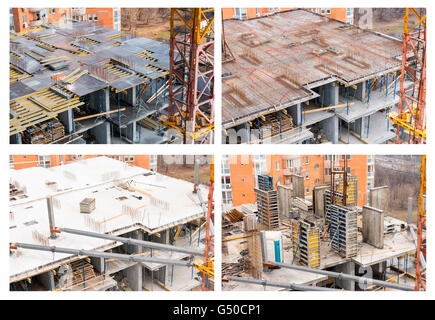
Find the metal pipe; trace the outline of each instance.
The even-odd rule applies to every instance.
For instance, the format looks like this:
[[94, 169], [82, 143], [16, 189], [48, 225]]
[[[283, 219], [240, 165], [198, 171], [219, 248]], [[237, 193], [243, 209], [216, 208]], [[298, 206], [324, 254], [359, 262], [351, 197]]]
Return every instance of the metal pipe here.
[[187, 248], [182, 248], [169, 245], [163, 244], [147, 241], [122, 237], [92, 232], [73, 229], [67, 228], [59, 228], [62, 232], [79, 235], [97, 238], [109, 240], [116, 241], [131, 245], [136, 245], [151, 248], [163, 250], [167, 250], [177, 252], [186, 253], [192, 255], [203, 255], [203, 252], [200, 250], [191, 249]]
[[341, 273], [323, 270], [318, 269], [314, 269], [306, 267], [287, 264], [274, 262], [267, 262], [267, 264], [300, 271], [314, 273], [323, 275], [331, 277], [342, 280], [348, 280], [358, 282], [362, 284], [371, 285], [377, 285], [394, 289], [409, 291], [414, 291], [413, 287], [406, 286], [379, 280], [373, 279]]
[[291, 283], [286, 283], [255, 279], [250, 278], [236, 277], [229, 276], [225, 278], [232, 281], [256, 284], [266, 286], [271, 286], [276, 287], [285, 288], [298, 291], [341, 291], [343, 290], [313, 286], [310, 286]]
[[54, 246], [46, 246], [30, 244], [19, 243], [15, 243], [14, 245], [21, 248], [26, 249], [43, 251], [63, 253], [84, 256], [113, 259], [143, 263], [147, 262], [150, 263], [156, 263], [172, 265], [177, 265], [189, 267], [194, 265], [189, 262], [183, 262], [178, 260], [174, 260], [157, 258], [151, 258], [131, 255], [125, 254], [111, 253], [99, 251], [84, 250], [76, 249], [63, 248]]
[[54, 209], [53, 206], [53, 198], [52, 196], [48, 196], [46, 199], [47, 203], [48, 216], [50, 231], [50, 238], [53, 239], [57, 238], [57, 234], [56, 233], [52, 231], [55, 227]]

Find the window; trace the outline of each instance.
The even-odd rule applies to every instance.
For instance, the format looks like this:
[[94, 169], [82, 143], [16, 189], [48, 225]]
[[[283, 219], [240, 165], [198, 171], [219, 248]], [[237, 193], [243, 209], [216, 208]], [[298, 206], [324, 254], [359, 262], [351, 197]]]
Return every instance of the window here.
[[90, 14], [88, 16], [88, 21], [92, 21], [93, 20], [93, 16], [94, 15]]
[[321, 14], [325, 14], [325, 9], [323, 8], [321, 8]]
[[315, 178], [315, 183], [316, 185], [319, 184], [320, 180], [317, 178], [316, 180]]
[[55, 14], [56, 12], [56, 8], [52, 8], [52, 13]]
[[305, 193], [309, 193], [310, 191], [309, 185], [308, 187], [307, 185], [305, 192]]
[[307, 170], [305, 174], [305, 179], [309, 179], [309, 171]]
[[276, 163], [276, 171], [280, 171], [280, 167], [279, 162], [278, 160]]
[[245, 182], [245, 179], [243, 178], [240, 179], [242, 180], [240, 181]]
[[157, 155], [150, 155], [150, 170], [153, 171], [157, 171]]
[[329, 8], [326, 9], [326, 14], [331, 14], [331, 9]]
[[50, 156], [51, 155], [41, 156], [38, 155], [38, 167], [49, 168], [51, 163]]
[[307, 156], [305, 156], [305, 164], [308, 164], [309, 162], [309, 157]]
[[94, 21], [98, 21], [98, 14], [94, 14]]
[[130, 155], [129, 161], [132, 162], [134, 161], [134, 155]]
[[315, 164], [314, 169], [319, 169], [319, 164]]
[[349, 167], [347, 167], [347, 173], [350, 174], [351, 174], [351, 168]]
[[235, 8], [235, 16], [233, 17], [240, 19], [242, 19], [247, 17], [247, 8]]
[[260, 16], [260, 12], [259, 8], [256, 8], [256, 16], [259, 17]]
[[10, 169], [14, 169], [14, 162], [13, 155], [9, 155], [9, 157]]
[[27, 22], [27, 18], [25, 14], [23, 16], [23, 24], [26, 24]]

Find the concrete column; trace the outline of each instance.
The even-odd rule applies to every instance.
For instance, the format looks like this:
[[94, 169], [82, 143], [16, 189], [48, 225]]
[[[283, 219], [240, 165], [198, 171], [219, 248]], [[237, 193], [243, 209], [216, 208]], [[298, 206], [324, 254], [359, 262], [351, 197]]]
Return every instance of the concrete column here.
[[91, 129], [90, 130], [91, 133], [95, 138], [98, 144], [110, 144], [111, 142], [110, 127], [110, 123], [106, 122], [103, 123]]
[[135, 142], [136, 132], [136, 123], [135, 121], [127, 125], [127, 127], [124, 132], [125, 132], [125, 136], [129, 139], [134, 143]]
[[334, 116], [332, 117], [324, 120], [319, 123], [318, 123], [323, 130], [327, 139], [331, 142], [335, 144], [339, 143], [338, 142], [338, 117]]
[[19, 133], [15, 134], [14, 134], [10, 136], [10, 143], [13, 144], [20, 144], [22, 143], [21, 134]]
[[143, 269], [142, 265], [138, 263], [124, 270], [124, 273], [130, 286], [133, 291], [142, 291], [142, 282], [143, 284], [142, 269]]
[[330, 84], [331, 86], [331, 106], [340, 104], [339, 103], [339, 86], [336, 82]]
[[100, 274], [104, 273], [104, 258], [90, 257], [90, 262], [96, 271], [97, 270]]
[[355, 93], [355, 98], [361, 101], [365, 101], [366, 89], [366, 83], [364, 80], [364, 82], [357, 84], [356, 95]]
[[[143, 283], [143, 277], [144, 267], [139, 263], [138, 263], [124, 270], [124, 273], [127, 278], [129, 284], [133, 291], [142, 291]], [[138, 240], [142, 240], [144, 239], [142, 230], [138, 230], [132, 233], [132, 237]], [[133, 254], [143, 252], [144, 248], [136, 245], [131, 249]]]
[[110, 111], [110, 103], [109, 88], [105, 88], [103, 91], [102, 106], [103, 112]]
[[136, 102], [137, 92], [137, 87], [132, 87], [131, 90], [131, 105], [135, 107], [137, 106]]
[[363, 206], [363, 212], [362, 227], [363, 241], [380, 249], [383, 249], [384, 243], [384, 214], [383, 210], [382, 210], [367, 206]]
[[72, 133], [73, 131], [73, 110], [71, 109], [64, 112], [60, 113], [59, 112], [58, 118], [60, 122], [64, 125], [65, 133]]
[[[351, 275], [355, 275], [355, 266], [354, 262], [350, 261], [343, 264], [335, 266], [335, 271]], [[336, 283], [337, 287], [339, 287], [349, 291], [355, 291], [355, 282], [350, 280], [336, 279]]]

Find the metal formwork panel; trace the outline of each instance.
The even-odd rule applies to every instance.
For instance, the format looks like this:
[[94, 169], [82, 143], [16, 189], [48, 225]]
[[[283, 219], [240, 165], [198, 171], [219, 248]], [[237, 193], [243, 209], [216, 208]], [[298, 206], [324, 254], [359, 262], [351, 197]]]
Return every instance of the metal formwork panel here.
[[358, 247], [357, 238], [358, 229], [357, 222], [357, 211], [349, 209], [345, 207], [336, 205], [329, 205], [330, 219], [330, 228], [331, 246], [337, 253], [346, 258], [357, 256], [357, 245]]

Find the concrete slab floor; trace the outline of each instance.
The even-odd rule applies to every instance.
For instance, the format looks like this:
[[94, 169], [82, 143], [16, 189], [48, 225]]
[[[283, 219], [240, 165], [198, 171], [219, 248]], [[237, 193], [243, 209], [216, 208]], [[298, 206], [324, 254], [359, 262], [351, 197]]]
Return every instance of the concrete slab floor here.
[[[386, 117], [385, 111], [378, 111], [375, 113], [370, 115], [370, 124], [368, 136], [367, 135], [367, 128], [368, 118], [365, 118], [364, 121], [362, 139], [374, 144], [379, 143], [384, 143], [389, 140], [395, 138], [396, 134], [392, 123]], [[351, 133], [348, 134], [348, 129], [341, 123], [339, 127], [340, 133], [339, 137], [345, 141], [349, 141], [350, 144], [362, 144], [363, 142]], [[353, 124], [350, 124], [350, 131], [355, 131], [356, 129]], [[340, 145], [344, 143], [339, 140]]]

